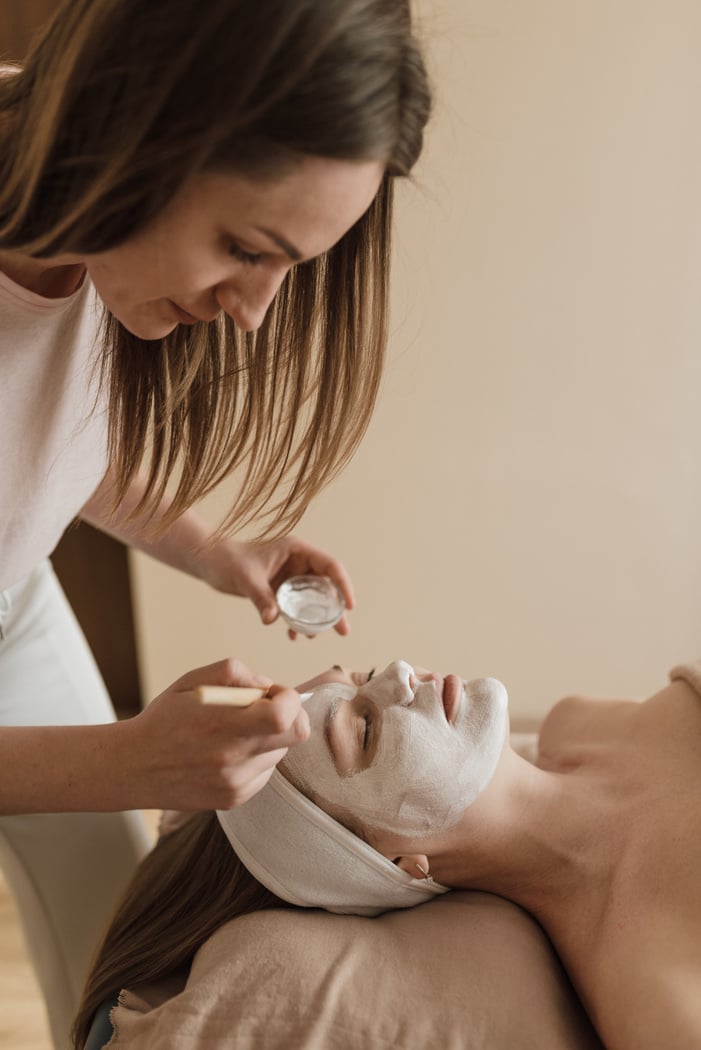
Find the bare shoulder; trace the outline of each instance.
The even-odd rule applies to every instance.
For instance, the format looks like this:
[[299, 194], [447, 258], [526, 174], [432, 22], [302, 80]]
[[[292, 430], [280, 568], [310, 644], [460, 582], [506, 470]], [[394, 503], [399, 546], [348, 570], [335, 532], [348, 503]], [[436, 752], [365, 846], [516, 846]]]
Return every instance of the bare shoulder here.
[[701, 1045], [701, 1002], [698, 992], [701, 975], [698, 969], [685, 968], [681, 973], [678, 967], [662, 965], [653, 972], [651, 968], [646, 975], [638, 975], [637, 984], [629, 978], [621, 979], [620, 972], [614, 977], [611, 993], [607, 994], [607, 1001], [597, 1018], [599, 1030], [605, 1045], [626, 1050], [661, 1050], [667, 1048], [678, 1050], [697, 1050]]
[[668, 1047], [678, 1050], [697, 1050], [701, 1045], [701, 959], [689, 931], [683, 933], [663, 923], [652, 924], [645, 936], [622, 941], [625, 951], [612, 951], [600, 967], [598, 982], [590, 991], [592, 1012], [605, 1045], [628, 1050], [658, 1050]]

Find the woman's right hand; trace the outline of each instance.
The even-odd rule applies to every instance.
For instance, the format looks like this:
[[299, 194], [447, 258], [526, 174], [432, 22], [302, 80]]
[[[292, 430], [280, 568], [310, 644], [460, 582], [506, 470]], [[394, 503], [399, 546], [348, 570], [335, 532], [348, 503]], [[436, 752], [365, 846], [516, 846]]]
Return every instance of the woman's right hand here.
[[[139, 715], [118, 725], [122, 733], [125, 773], [130, 779], [131, 792], [138, 808], [176, 809], [181, 810], [229, 809], [246, 801], [262, 788], [289, 747], [309, 738], [309, 720], [296, 690], [276, 685], [252, 672], [239, 660], [229, 659], [189, 672], [162, 693]], [[267, 696], [245, 708], [201, 704], [193, 691], [201, 685], [260, 687], [267, 690]]]

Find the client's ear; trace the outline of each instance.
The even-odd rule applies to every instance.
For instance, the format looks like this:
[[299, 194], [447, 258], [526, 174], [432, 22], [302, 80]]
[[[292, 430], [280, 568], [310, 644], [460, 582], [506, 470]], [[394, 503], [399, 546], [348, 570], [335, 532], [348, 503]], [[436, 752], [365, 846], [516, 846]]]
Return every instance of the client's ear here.
[[394, 858], [394, 862], [398, 867], [406, 872], [414, 878], [419, 879], [426, 878], [429, 873], [429, 862], [426, 855], [403, 855], [398, 857]]

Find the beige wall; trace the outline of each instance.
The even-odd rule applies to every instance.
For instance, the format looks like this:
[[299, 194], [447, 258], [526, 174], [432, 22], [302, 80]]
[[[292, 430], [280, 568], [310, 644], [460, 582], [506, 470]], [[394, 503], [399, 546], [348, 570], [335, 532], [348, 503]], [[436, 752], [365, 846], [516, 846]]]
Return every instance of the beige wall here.
[[[692, 0], [432, 0], [422, 5], [438, 106], [416, 186], [402, 189], [398, 223], [391, 363], [373, 426], [351, 467], [310, 509], [299, 531], [343, 557], [355, 578], [358, 603], [349, 640], [332, 635], [290, 645], [280, 624], [263, 630], [252, 609], [137, 557], [135, 572], [146, 693], [152, 695], [183, 671], [232, 652], [280, 680], [294, 681], [334, 661], [366, 668], [398, 656], [468, 676], [492, 673], [506, 681], [516, 713], [538, 713], [566, 691], [643, 695], [657, 686], [672, 661], [698, 656], [701, 645], [701, 208], [701, 5]], [[224, 493], [206, 509], [214, 516], [228, 499]]]

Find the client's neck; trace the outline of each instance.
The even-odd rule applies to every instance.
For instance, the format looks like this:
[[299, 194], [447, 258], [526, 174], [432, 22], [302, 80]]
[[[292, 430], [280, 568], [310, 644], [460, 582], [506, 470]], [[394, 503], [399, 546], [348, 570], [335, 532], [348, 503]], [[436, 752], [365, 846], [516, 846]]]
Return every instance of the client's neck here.
[[433, 851], [430, 861], [431, 873], [438, 881], [453, 888], [478, 889], [498, 894], [514, 901], [545, 921], [565, 902], [571, 907], [574, 892], [585, 879], [590, 887], [604, 880], [613, 860], [610, 847], [603, 836], [597, 840], [597, 827], [609, 822], [601, 818], [608, 806], [605, 790], [586, 774], [559, 774], [540, 770], [517, 755], [509, 747], [501, 758], [499, 774], [475, 803], [467, 810], [444, 850]]

